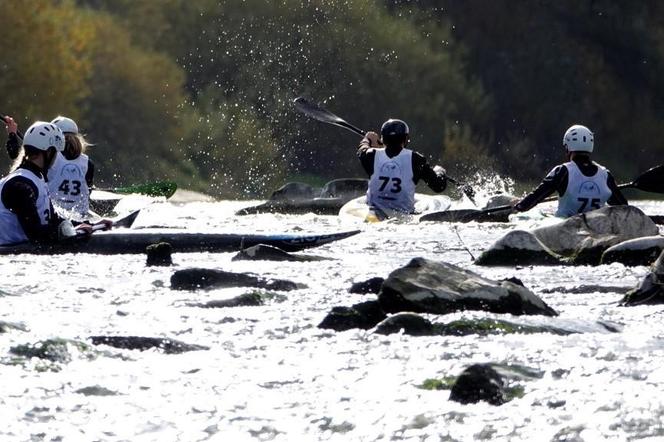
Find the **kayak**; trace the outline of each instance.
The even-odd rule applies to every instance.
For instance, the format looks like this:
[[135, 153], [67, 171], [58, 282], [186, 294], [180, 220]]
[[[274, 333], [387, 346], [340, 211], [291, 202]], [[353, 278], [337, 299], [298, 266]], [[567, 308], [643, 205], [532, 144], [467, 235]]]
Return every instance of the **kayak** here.
[[70, 240], [53, 245], [45, 246], [39, 246], [29, 243], [24, 243], [8, 246], [0, 246], [0, 255], [19, 254], [53, 254], [76, 253], [107, 254], [129, 254], [144, 253], [147, 246], [162, 242], [170, 243], [173, 252], [232, 252], [260, 244], [270, 245], [291, 252], [319, 246], [350, 237], [359, 233], [359, 230], [322, 234], [241, 234], [219, 233], [191, 233], [179, 230], [145, 229], [140, 231], [119, 231], [97, 232], [88, 237], [75, 237]]
[[364, 222], [379, 222], [389, 218], [404, 221], [409, 221], [422, 214], [447, 210], [451, 204], [449, 197], [442, 195], [437, 195], [415, 194], [415, 213], [410, 214], [397, 211], [385, 211], [368, 206], [366, 202], [366, 196], [362, 196], [349, 201], [339, 210], [339, 216], [347, 219], [360, 220]]

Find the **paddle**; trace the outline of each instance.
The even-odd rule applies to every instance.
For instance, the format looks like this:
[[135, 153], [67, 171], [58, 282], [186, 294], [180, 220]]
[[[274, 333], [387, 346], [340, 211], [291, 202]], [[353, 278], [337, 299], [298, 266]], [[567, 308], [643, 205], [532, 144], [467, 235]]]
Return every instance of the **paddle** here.
[[[294, 99], [294, 105], [300, 112], [309, 117], [325, 123], [335, 125], [341, 127], [364, 137], [366, 133], [365, 131], [349, 123], [336, 115], [316, 104], [302, 97], [298, 97]], [[474, 190], [469, 185], [463, 184], [448, 176], [446, 176], [448, 181], [454, 184], [475, 204], [474, 198], [475, 194]]]
[[130, 194], [135, 193], [155, 197], [163, 196], [164, 197], [169, 198], [174, 194], [177, 189], [177, 184], [172, 181], [159, 181], [150, 183], [130, 185], [122, 187], [108, 188], [94, 188], [94, 190], [105, 191], [122, 194]]
[[[455, 211], [435, 212], [423, 215], [418, 219], [422, 221], [465, 222], [488, 220], [491, 221], [491, 215], [507, 217], [513, 211], [513, 207], [509, 205], [504, 205], [482, 210], [464, 209]], [[648, 170], [640, 175], [631, 182], [618, 185], [619, 189], [633, 188], [644, 191], [655, 193], [664, 193], [664, 165], [659, 165]], [[542, 202], [549, 202], [557, 200], [557, 197], [551, 197], [543, 200]], [[496, 212], [504, 212], [499, 214]]]

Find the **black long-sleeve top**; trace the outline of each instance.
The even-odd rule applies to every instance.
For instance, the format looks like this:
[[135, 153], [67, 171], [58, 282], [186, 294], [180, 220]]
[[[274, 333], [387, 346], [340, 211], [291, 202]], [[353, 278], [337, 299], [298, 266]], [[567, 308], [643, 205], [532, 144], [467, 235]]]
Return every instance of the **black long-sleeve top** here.
[[[562, 196], [567, 189], [569, 172], [567, 168], [562, 164], [555, 167], [534, 190], [515, 205], [515, 209], [519, 211], [527, 211], [555, 192]], [[613, 177], [609, 172], [607, 178], [607, 185], [612, 192], [611, 196], [607, 202], [610, 205], [627, 205], [628, 201], [623, 195], [617, 185]], [[598, 169], [597, 164], [593, 163], [588, 156], [580, 156], [573, 159], [584, 176], [592, 176], [596, 174]]]
[[[429, 164], [424, 156], [417, 152], [413, 151], [412, 158], [413, 181], [416, 185], [421, 178], [434, 192], [439, 193], [445, 191], [447, 184], [446, 176], [437, 174]], [[357, 155], [364, 169], [369, 176], [373, 175], [374, 169], [374, 162], [376, 150], [364, 142], [358, 147]], [[399, 154], [402, 149], [400, 148], [395, 149], [390, 147], [386, 147], [386, 154], [391, 158]]]
[[[37, 209], [37, 204], [38, 190], [32, 181], [24, 177], [17, 176], [8, 180], [5, 184], [0, 195], [1, 200], [5, 207], [15, 214], [25, 234], [31, 242], [42, 243], [49, 243], [57, 241], [58, 235], [58, 227], [62, 219], [56, 215], [51, 204], [48, 225], [43, 225]], [[33, 163], [24, 160], [19, 167], [29, 170], [39, 176], [44, 178], [44, 171]]]

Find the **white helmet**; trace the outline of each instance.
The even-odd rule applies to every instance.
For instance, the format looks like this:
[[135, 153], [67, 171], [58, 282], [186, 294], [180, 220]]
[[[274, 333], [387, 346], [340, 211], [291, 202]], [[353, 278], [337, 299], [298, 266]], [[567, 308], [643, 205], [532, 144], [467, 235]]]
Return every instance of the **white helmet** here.
[[70, 118], [62, 116], [58, 116], [50, 122], [55, 125], [61, 129], [64, 134], [69, 133], [78, 134], [79, 132], [78, 127], [75, 121]]
[[580, 125], [572, 125], [565, 133], [563, 139], [563, 145], [569, 152], [586, 152], [590, 153], [593, 152], [594, 142], [594, 135], [587, 127]]
[[37, 121], [30, 126], [26, 131], [23, 141], [23, 146], [31, 146], [40, 150], [46, 151], [51, 147], [55, 147], [57, 151], [63, 152], [65, 143], [64, 135], [60, 128], [51, 123], [41, 121]]

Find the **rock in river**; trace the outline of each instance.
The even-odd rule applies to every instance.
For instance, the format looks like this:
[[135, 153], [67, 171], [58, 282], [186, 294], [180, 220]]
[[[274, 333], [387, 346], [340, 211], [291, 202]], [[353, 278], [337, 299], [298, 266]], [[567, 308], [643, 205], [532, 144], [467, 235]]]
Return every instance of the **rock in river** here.
[[632, 206], [607, 206], [607, 207], [571, 217], [557, 224], [539, 228], [529, 231], [512, 231], [495, 243], [476, 260], [476, 264], [507, 266], [518, 265], [583, 264], [595, 265], [599, 264], [603, 252], [613, 245], [635, 238], [655, 235], [659, 232], [654, 222], [639, 209]]
[[644, 277], [639, 286], [629, 291], [621, 301], [621, 306], [651, 305], [664, 303], [664, 252], [662, 252], [652, 267], [650, 272]]
[[236, 287], [250, 287], [263, 288], [268, 290], [285, 291], [294, 290], [305, 287], [287, 280], [273, 279], [267, 279], [248, 274], [229, 272], [219, 270], [199, 268], [192, 268], [176, 271], [171, 277], [171, 288], [178, 290], [189, 290]]
[[379, 301], [382, 308], [386, 313], [409, 312], [443, 314], [467, 310], [480, 310], [496, 313], [510, 313], [516, 315], [530, 314], [537, 315], [554, 316], [558, 314], [527, 288], [508, 280], [498, 282], [451, 264], [416, 257], [405, 266], [392, 272], [383, 284], [379, 296]]

